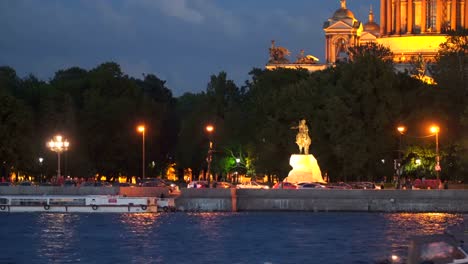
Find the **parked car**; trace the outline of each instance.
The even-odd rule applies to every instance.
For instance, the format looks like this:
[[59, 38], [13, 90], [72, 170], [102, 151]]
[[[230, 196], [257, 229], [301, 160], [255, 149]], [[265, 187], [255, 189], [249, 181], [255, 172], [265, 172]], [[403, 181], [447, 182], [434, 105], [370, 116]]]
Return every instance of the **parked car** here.
[[269, 189], [269, 186], [260, 184], [254, 181], [250, 181], [243, 184], [238, 184], [236, 187], [239, 189]]
[[75, 187], [77, 184], [75, 181], [71, 180], [65, 180], [63, 186], [66, 187]]
[[84, 182], [79, 186], [84, 187], [112, 187], [112, 185], [108, 182], [103, 182], [99, 181], [97, 182], [87, 181], [89, 182]]
[[21, 182], [17, 185], [22, 186], [34, 186], [34, 183], [33, 183], [29, 181], [25, 181]]
[[328, 188], [333, 189], [352, 189], [352, 186], [349, 184], [343, 182], [339, 182], [337, 183], [331, 183], [327, 185]]
[[374, 189], [376, 188], [374, 183], [370, 182], [356, 182], [351, 184], [354, 190], [355, 189]]
[[167, 187], [168, 185], [162, 179], [158, 178], [144, 178], [140, 180], [138, 185], [142, 187]]
[[119, 182], [115, 182], [111, 185], [117, 187], [133, 187], [130, 183], [124, 182], [123, 183]]
[[273, 189], [295, 189], [299, 188], [294, 184], [289, 182], [279, 182], [275, 184], [272, 188]]
[[170, 192], [174, 191], [178, 191], [179, 189], [179, 187], [177, 183], [166, 179], [161, 179], [166, 185], [169, 189]]
[[208, 182], [206, 181], [194, 181], [190, 182], [187, 186], [187, 188], [208, 188], [209, 186]]
[[168, 187], [164, 182], [160, 181], [149, 181], [147, 182], [143, 182], [141, 185], [141, 187]]
[[233, 183], [225, 182], [216, 182], [216, 184], [213, 184], [217, 187], [215, 188], [222, 188], [226, 189], [227, 188], [235, 188], [235, 185], [231, 184]]
[[298, 185], [298, 189], [324, 189], [328, 188], [324, 185], [319, 183], [305, 183], [303, 184], [299, 186]]
[[0, 182], [0, 186], [11, 186], [14, 185], [10, 182]]

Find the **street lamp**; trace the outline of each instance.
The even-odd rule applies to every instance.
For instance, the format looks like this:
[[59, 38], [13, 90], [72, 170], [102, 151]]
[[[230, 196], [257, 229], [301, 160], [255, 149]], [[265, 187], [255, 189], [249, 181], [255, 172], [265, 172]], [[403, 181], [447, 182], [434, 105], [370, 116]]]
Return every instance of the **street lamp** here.
[[399, 138], [398, 160], [398, 161], [395, 167], [397, 174], [397, 189], [401, 188], [400, 187], [400, 181], [402, 170], [401, 172], [402, 154], [402, 140], [403, 136], [406, 131], [406, 127], [401, 125], [397, 127], [397, 131], [400, 133]]
[[137, 127], [137, 131], [141, 133], [142, 133], [142, 179], [145, 178], [145, 126], [143, 125], [141, 125]]
[[439, 142], [438, 137], [440, 129], [438, 126], [434, 125], [430, 127], [430, 132], [433, 134], [435, 134], [436, 144], [436, 163], [435, 168], [437, 180], [441, 179], [440, 178], [440, 174], [439, 176], [441, 169], [440, 165], [439, 146]]
[[[207, 174], [205, 180], [207, 180], [209, 186], [210, 179], [211, 167], [213, 148], [213, 142], [211, 141], [211, 137], [208, 138], [210, 138], [209, 145], [208, 154], [206, 159], [207, 163]], [[205, 129], [209, 135], [210, 136], [214, 131], [214, 126], [212, 125], [207, 125], [205, 128]]]
[[43, 177], [42, 168], [43, 160], [45, 160], [41, 157], [38, 158], [38, 159], [40, 167], [40, 182], [43, 182]]
[[57, 135], [47, 143], [48, 148], [52, 151], [55, 152], [57, 152], [58, 160], [57, 179], [61, 176], [60, 169], [60, 154], [63, 152], [68, 150], [70, 143], [60, 135]]
[[237, 184], [239, 182], [238, 179], [239, 175], [238, 177], [239, 164], [241, 160], [239, 159], [241, 158], [237, 158], [235, 159], [236, 161], [236, 174], [235, 183]]

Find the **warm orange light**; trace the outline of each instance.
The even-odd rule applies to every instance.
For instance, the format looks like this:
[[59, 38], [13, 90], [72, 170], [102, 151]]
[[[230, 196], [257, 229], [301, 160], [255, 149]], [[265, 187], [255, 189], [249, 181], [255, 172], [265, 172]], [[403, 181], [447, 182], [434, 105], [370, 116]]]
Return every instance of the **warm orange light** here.
[[210, 125], [207, 125], [206, 127], [206, 131], [210, 133], [214, 131], [214, 126]]
[[141, 125], [137, 127], [138, 132], [144, 132], [145, 130], [145, 126]]
[[48, 142], [47, 143], [47, 147], [53, 151], [56, 152], [60, 152], [67, 151], [70, 145], [69, 141], [66, 139], [65, 139], [60, 135], [56, 135], [55, 137]]
[[399, 132], [400, 133], [402, 134], [406, 131], [406, 127], [402, 126], [398, 126], [397, 129]]
[[439, 133], [440, 129], [438, 126], [434, 125], [430, 127], [430, 132], [434, 134]]

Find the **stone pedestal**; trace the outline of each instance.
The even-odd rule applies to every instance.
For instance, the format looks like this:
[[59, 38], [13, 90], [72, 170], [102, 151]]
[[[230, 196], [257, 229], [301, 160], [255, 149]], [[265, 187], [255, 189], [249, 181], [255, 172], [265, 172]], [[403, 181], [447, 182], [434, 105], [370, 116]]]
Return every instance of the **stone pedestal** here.
[[302, 182], [319, 182], [323, 183], [325, 182], [322, 177], [321, 171], [318, 165], [317, 161], [313, 155], [302, 155], [292, 154], [290, 160], [290, 164], [293, 168], [289, 173], [287, 178], [284, 179], [285, 182], [297, 183]]

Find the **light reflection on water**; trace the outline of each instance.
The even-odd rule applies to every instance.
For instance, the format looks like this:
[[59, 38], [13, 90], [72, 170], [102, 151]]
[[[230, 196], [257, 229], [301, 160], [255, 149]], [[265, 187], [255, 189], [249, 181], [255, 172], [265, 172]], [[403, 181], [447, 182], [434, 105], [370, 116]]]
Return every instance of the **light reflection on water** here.
[[390, 214], [344, 213], [299, 213], [251, 212], [253, 213], [225, 213], [97, 214], [8, 214], [0, 216], [0, 245], [6, 254], [0, 255], [0, 263], [192, 263], [340, 263], [371, 263], [375, 260], [382, 259], [394, 254], [405, 257], [409, 238], [414, 235], [442, 233], [448, 226], [462, 223], [462, 215], [450, 214], [412, 214], [408, 213]]
[[460, 215], [453, 214], [439, 213], [421, 213], [417, 214], [411, 213], [401, 213], [397, 214], [387, 214], [386, 217], [389, 221], [389, 223], [399, 226], [400, 228], [411, 227], [413, 231], [417, 231], [418, 235], [423, 235], [443, 232], [449, 226], [460, 224], [463, 219]]
[[[463, 223], [463, 219], [462, 215], [441, 213], [420, 213], [416, 214], [412, 213], [399, 213], [397, 214], [386, 214], [385, 217], [387, 220], [385, 231], [385, 239], [391, 246], [392, 254], [402, 254], [399, 252], [405, 252], [409, 244], [409, 239], [413, 236], [436, 234], [443, 233], [448, 227], [457, 225]], [[403, 257], [405, 257], [405, 253]]]
[[63, 259], [67, 261], [73, 261], [80, 262], [79, 256], [78, 256], [72, 252], [71, 255], [69, 252], [71, 245], [75, 243], [77, 238], [74, 223], [79, 220], [80, 216], [81, 215], [75, 214], [76, 215], [59, 213], [46, 213], [38, 215], [35, 225], [42, 225], [43, 227], [37, 230], [38, 234], [38, 242], [41, 246], [37, 248], [37, 253], [38, 257], [47, 259], [52, 262], [58, 259]]

